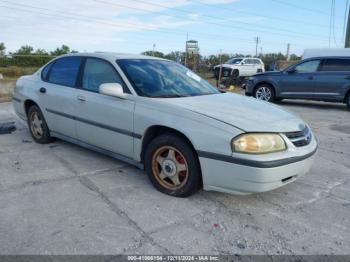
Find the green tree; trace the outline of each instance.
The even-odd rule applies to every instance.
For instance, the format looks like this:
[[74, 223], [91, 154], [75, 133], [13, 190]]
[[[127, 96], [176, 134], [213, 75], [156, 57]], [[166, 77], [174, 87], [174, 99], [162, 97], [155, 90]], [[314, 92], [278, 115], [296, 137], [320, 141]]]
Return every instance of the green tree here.
[[32, 46], [26, 45], [21, 47], [19, 47], [21, 48], [14, 53], [16, 55], [28, 55], [33, 54], [31, 53], [35, 50], [34, 49]]
[[260, 57], [264, 63], [266, 69], [270, 69], [274, 67], [278, 61], [286, 60], [286, 56], [281, 53], [267, 53], [269, 54], [264, 54], [260, 56]]
[[45, 50], [43, 49], [38, 49], [33, 53], [36, 55], [46, 56], [50, 54]]
[[62, 45], [61, 47], [58, 47], [53, 51], [49, 53], [53, 56], [58, 56], [66, 54], [71, 53], [71, 52], [70, 48], [66, 45]]
[[291, 62], [292, 61], [296, 61], [301, 60], [301, 57], [296, 55], [297, 54], [291, 54], [290, 57]]
[[146, 51], [140, 54], [144, 55], [151, 56], [157, 57], [164, 58], [164, 53], [157, 51]]
[[174, 61], [178, 62], [182, 62], [183, 61], [185, 56], [185, 52], [177, 51], [173, 51], [170, 53], [165, 55], [164, 58]]
[[5, 54], [5, 52], [6, 48], [4, 43], [2, 41], [0, 44], [0, 56], [4, 56]]

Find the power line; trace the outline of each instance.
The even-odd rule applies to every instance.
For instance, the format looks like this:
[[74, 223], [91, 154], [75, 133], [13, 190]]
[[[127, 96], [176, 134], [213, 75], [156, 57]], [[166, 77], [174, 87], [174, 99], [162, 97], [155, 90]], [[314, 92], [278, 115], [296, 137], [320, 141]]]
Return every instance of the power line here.
[[332, 24], [333, 36], [334, 44], [337, 45], [337, 43], [335, 33], [335, 0], [331, 0], [333, 1], [332, 5], [333, 5], [332, 13], [333, 11], [332, 18]]
[[332, 27], [333, 9], [334, 5], [334, 1], [332, 0], [331, 1], [331, 6], [329, 25], [329, 38], [328, 43], [330, 49], [331, 43]]
[[[16, 7], [0, 6], [3, 7], [15, 10], [19, 10], [23, 12], [32, 12], [41, 14], [47, 16], [56, 18], [60, 17], [61, 18], [66, 18], [79, 21], [90, 22], [92, 18], [95, 23], [99, 23], [104, 24], [110, 26], [118, 26], [129, 27], [134, 29], [136, 28], [149, 31], [159, 32], [165, 34], [171, 34], [171, 35], [175, 33], [183, 35], [188, 32], [187, 31], [180, 30], [176, 30], [172, 29], [172, 31], [159, 29], [146, 28], [142, 25], [128, 22], [128, 24], [112, 23], [109, 21], [99, 19], [95, 17], [78, 15], [77, 14], [69, 15], [69, 12], [65, 11], [65, 14], [62, 14], [62, 10], [56, 10], [28, 5], [22, 4], [22, 9], [17, 6], [20, 4], [16, 4]], [[223, 41], [227, 42], [227, 36], [209, 34], [196, 32], [189, 32], [190, 33], [196, 35], [200, 35], [207, 36], [207, 38], [213, 40], [214, 37], [216, 41], [221, 38]], [[234, 38], [234, 40], [244, 41], [247, 42], [252, 43], [250, 40], [244, 39]], [[52, 12], [57, 12], [53, 14], [51, 12], [50, 14], [39, 11], [36, 9]], [[23, 6], [28, 7], [35, 10], [23, 9]], [[9, 1], [4, 0], [0, 0], [0, 2], [4, 2], [8, 3]], [[275, 44], [277, 42], [270, 42]], [[13, 5], [14, 3], [9, 2]]]
[[345, 40], [346, 22], [347, 22], [347, 15], [349, 7], [349, 0], [347, 0], [345, 6], [344, 20], [343, 27], [342, 40]]
[[[220, 35], [214, 34], [203, 33], [186, 31], [177, 29], [167, 30], [159, 29], [145, 28], [145, 26], [139, 24], [128, 22], [128, 24], [124, 24], [112, 22], [89, 16], [85, 16], [73, 14], [66, 11], [63, 15], [61, 10], [56, 10], [29, 5], [23, 4], [12, 3], [8, 1], [4, 0], [0, 0], [0, 2], [4, 2], [7, 4], [12, 4], [16, 5], [15, 7], [5, 6], [0, 6], [1, 7], [24, 12], [32, 12], [51, 17], [67, 18], [73, 20], [88, 22], [91, 22], [91, 18], [95, 23], [98, 23], [110, 26], [119, 26], [127, 27], [136, 28], [149, 31], [153, 31], [167, 34], [171, 34], [175, 33], [183, 35], [188, 32], [195, 35], [202, 35], [207, 38], [212, 40], [213, 38], [220, 39], [227, 41], [227, 36]], [[254, 43], [250, 40], [240, 38], [235, 38], [233, 39], [245, 42]], [[45, 13], [36, 9], [52, 12], [50, 13]], [[35, 10], [28, 10], [28, 8], [33, 9]], [[270, 42], [275, 44], [277, 42]]]
[[[328, 16], [330, 14], [325, 11], [316, 9], [307, 8], [299, 5], [298, 5], [288, 2], [287, 2], [280, 0], [271, 0], [273, 1], [280, 4], [289, 6], [295, 8], [299, 10], [303, 10], [319, 14], [323, 14]], [[339, 17], [343, 18], [343, 16], [336, 16]]]
[[[66, 14], [65, 15], [52, 13], [45, 13], [35, 10], [31, 10], [15, 7], [4, 6], [0, 6], [0, 7], [7, 8], [13, 10], [18, 10], [24, 12], [28, 12], [28, 11], [42, 15], [49, 16], [49, 17], [70, 19], [80, 21], [89, 22], [87, 23], [92, 22], [91, 19], [93, 19], [95, 23], [99, 23], [110, 26], [119, 26], [128, 27], [150, 31], [153, 31], [167, 34], [171, 34], [175, 33], [183, 35], [183, 34], [187, 32], [188, 31], [178, 30], [164, 30], [160, 29], [146, 28], [142, 25], [134, 23], [128, 22], [128, 24], [116, 23], [114, 22], [112, 23], [108, 21], [88, 16], [84, 16], [78, 15], [70, 16]], [[195, 32], [191, 32], [192, 34], [205, 36], [209, 39], [213, 39], [213, 37], [218, 38], [222, 38], [223, 40], [227, 40], [227, 36], [224, 36], [215, 34], [211, 34]], [[235, 37], [236, 40], [253, 43], [251, 40], [236, 38]], [[58, 11], [53, 11], [49, 9], [45, 9], [50, 11], [51, 12], [60, 12]], [[38, 9], [44, 9], [43, 7]], [[30, 7], [33, 8], [35, 7]], [[82, 18], [84, 19], [79, 19]]]
[[300, 20], [291, 19], [287, 19], [283, 17], [271, 16], [267, 16], [260, 13], [253, 12], [249, 12], [235, 9], [234, 8], [230, 8], [226, 6], [223, 8], [224, 7], [219, 7], [212, 4], [207, 4], [209, 3], [202, 2], [195, 0], [188, 0], [188, 2], [196, 3], [197, 4], [210, 7], [210, 8], [214, 8], [223, 11], [232, 11], [236, 13], [246, 14], [251, 15], [253, 15], [266, 18], [269, 19], [276, 20], [280, 23], [282, 21], [295, 25], [295, 23], [303, 24], [303, 26], [311, 26], [324, 28], [324, 27], [328, 25], [322, 24], [316, 24], [308, 21], [307, 23], [304, 22]]
[[[172, 30], [173, 31], [167, 30], [149, 28], [146, 28], [142, 25], [128, 22], [128, 24], [119, 23], [111, 23], [110, 21], [102, 20], [99, 18], [88, 16], [84, 16], [72, 13], [70, 16], [69, 11], [65, 10], [63, 14], [61, 10], [55, 10], [46, 8], [38, 7], [22, 4], [23, 5], [12, 3], [9, 4], [15, 4], [17, 7], [4, 6], [0, 6], [0, 7], [7, 8], [13, 10], [17, 10], [28, 13], [36, 13], [42, 15], [51, 17], [58, 18], [70, 19], [78, 21], [82, 21], [90, 23], [99, 23], [110, 26], [117, 26], [130, 27], [134, 29], [141, 29], [149, 31], [153, 31], [171, 35], [175, 33], [183, 35], [188, 31]], [[197, 32], [190, 32], [191, 34], [200, 35], [205, 35], [213, 41], [213, 37], [217, 38], [221, 37], [227, 44], [227, 35], [223, 36], [221, 35], [205, 34]], [[251, 40], [244, 39], [234, 38], [234, 40], [238, 40], [253, 43]], [[47, 13], [39, 11], [37, 9], [48, 11], [52, 13]], [[10, 1], [0, 0], [2, 2], [8, 3]], [[28, 10], [28, 7], [33, 9], [35, 10]], [[19, 9], [18, 5], [23, 7]], [[270, 42], [275, 44], [277, 42]], [[51, 12], [56, 12], [54, 14]], [[216, 41], [218, 39], [214, 39]]]
[[[268, 33], [278, 35], [286, 36], [290, 36], [290, 34], [280, 33], [272, 33], [266, 30], [246, 28], [239, 27], [232, 25], [222, 24], [210, 21], [204, 21], [205, 23], [227, 28], [237, 28], [241, 30]], [[209, 15], [203, 15], [201, 16], [213, 19], [220, 20], [224, 22], [230, 21], [230, 22], [239, 24], [243, 24], [247, 26], [252, 26], [256, 27], [258, 25], [245, 22], [229, 19], [223, 19], [220, 17]], [[113, 6], [117, 6], [135, 10], [143, 11], [147, 11], [149, 10], [137, 7], [132, 7], [113, 2], [113, 3], [108, 1], [102, 0], [93, 0], [93, 1]], [[300, 36], [313, 36], [319, 40], [323, 38], [318, 35], [314, 35], [309, 33], [307, 34], [289, 30], [288, 32], [295, 35]], [[138, 2], [150, 5], [152, 6], [156, 6], [164, 8], [168, 8], [168, 6], [159, 4], [151, 3], [146, 1], [140, 0], [130, 0], [133, 1]], [[193, 15], [194, 13], [190, 11], [182, 9], [176, 8], [171, 8], [175, 11]], [[285, 30], [279, 28], [268, 26], [263, 27], [274, 31], [280, 31], [285, 32]], [[185, 16], [178, 16], [172, 15], [172, 17], [182, 18], [189, 19]]]

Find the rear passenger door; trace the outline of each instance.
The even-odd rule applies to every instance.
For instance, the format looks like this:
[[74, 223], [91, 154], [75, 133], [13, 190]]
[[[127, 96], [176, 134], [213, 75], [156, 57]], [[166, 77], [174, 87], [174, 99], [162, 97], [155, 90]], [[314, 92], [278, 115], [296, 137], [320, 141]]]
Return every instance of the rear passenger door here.
[[255, 74], [256, 70], [255, 72], [255, 64], [254, 59], [246, 59], [245, 58], [244, 63], [242, 66], [242, 73], [240, 73], [240, 76], [250, 76], [254, 74]]
[[90, 58], [85, 59], [79, 86], [76, 97], [77, 109], [77, 136], [79, 140], [88, 144], [129, 158], [133, 158], [133, 137], [134, 139], [133, 126], [134, 101], [100, 94], [99, 91], [99, 86], [104, 83], [120, 83], [124, 88], [124, 93], [130, 93], [113, 65], [108, 61], [98, 58]]
[[76, 111], [76, 88], [77, 78], [82, 59], [77, 56], [72, 56], [70, 57], [64, 57], [56, 60], [43, 69], [42, 74], [42, 83], [40, 87], [39, 98], [39, 103], [44, 114], [49, 128], [52, 131], [61, 135], [67, 136], [70, 138], [76, 138], [76, 131], [74, 118]]
[[326, 58], [321, 67], [320, 71], [315, 77], [315, 95], [317, 99], [342, 101], [350, 85], [350, 59], [344, 58]]

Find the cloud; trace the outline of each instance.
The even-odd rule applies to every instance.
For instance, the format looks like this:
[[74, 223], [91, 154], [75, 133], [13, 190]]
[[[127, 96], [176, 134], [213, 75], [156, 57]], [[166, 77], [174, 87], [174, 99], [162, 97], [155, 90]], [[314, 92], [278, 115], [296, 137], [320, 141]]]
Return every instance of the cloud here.
[[198, 1], [180, 0], [174, 1], [152, 0], [77, 0], [73, 1], [69, 0], [40, 0], [34, 1], [18, 0], [14, 2], [10, 0], [0, 0], [1, 41], [5, 42], [9, 49], [13, 51], [24, 44], [31, 44], [37, 47], [51, 49], [63, 43], [71, 45], [78, 48], [82, 46], [97, 46], [108, 43], [111, 44], [123, 41], [122, 33], [142, 31], [146, 29], [158, 30], [173, 29], [200, 23], [201, 17], [199, 14], [193, 14], [185, 15], [189, 19], [181, 19], [161, 13], [169, 9], [201, 2], [208, 4], [220, 4], [233, 2], [237, 0], [204, 0]]

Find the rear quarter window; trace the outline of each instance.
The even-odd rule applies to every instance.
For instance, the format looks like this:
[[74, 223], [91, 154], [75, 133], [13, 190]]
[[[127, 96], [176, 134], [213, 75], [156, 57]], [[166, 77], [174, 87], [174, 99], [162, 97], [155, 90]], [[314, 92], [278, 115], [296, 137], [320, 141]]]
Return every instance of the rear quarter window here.
[[350, 71], [350, 59], [326, 59], [323, 64], [322, 67], [321, 71], [335, 72], [339, 71], [338, 72]]
[[53, 62], [49, 64], [44, 67], [41, 72], [41, 77], [43, 81], [47, 81], [48, 77], [48, 75], [52, 66]]

